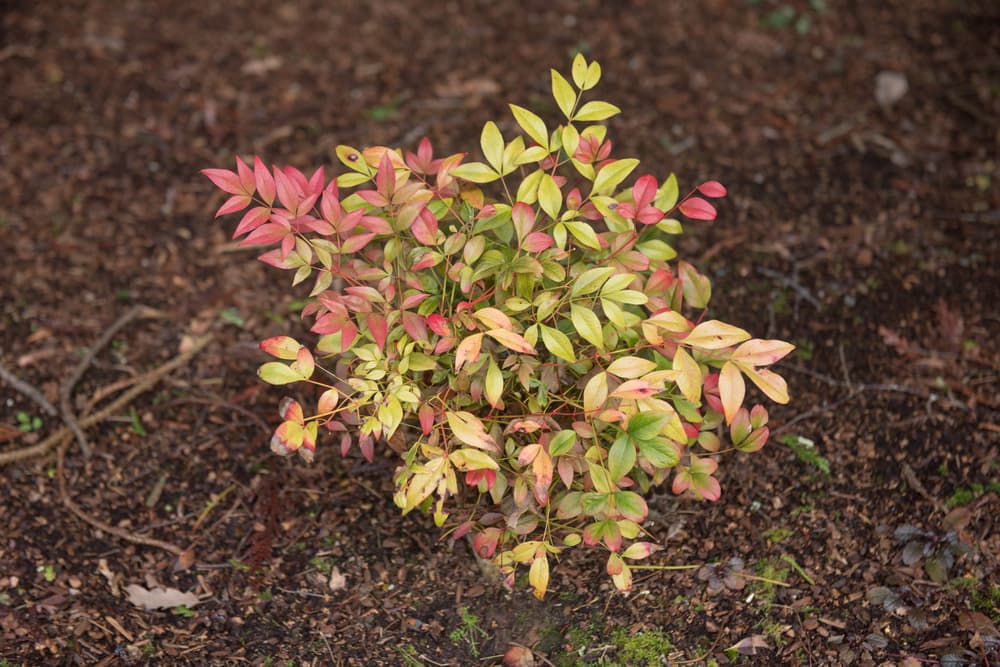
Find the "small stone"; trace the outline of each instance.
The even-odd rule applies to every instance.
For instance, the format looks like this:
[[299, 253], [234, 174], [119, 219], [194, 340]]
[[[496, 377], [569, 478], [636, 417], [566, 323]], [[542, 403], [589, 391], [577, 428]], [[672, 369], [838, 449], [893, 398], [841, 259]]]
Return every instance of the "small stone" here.
[[875, 98], [878, 104], [884, 108], [887, 108], [892, 106], [905, 96], [908, 91], [908, 81], [905, 75], [899, 72], [887, 71], [882, 71], [876, 76], [875, 89]]

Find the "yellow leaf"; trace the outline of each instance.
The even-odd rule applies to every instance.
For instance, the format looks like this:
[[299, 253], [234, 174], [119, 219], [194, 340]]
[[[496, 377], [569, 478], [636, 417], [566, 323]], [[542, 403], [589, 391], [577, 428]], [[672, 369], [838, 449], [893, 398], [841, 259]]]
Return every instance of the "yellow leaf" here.
[[560, 109], [567, 118], [570, 119], [576, 103], [576, 95], [570, 83], [556, 70], [552, 68], [551, 72], [553, 97]]
[[502, 168], [502, 161], [505, 144], [502, 136], [498, 128], [495, 123], [491, 121], [487, 121], [482, 131], [480, 141], [482, 150], [487, 162], [492, 166], [494, 170], [499, 172]]
[[518, 188], [516, 195], [516, 201], [528, 204], [534, 204], [537, 200], [537, 195], [540, 181], [546, 172], [540, 169], [533, 172], [524, 178]]
[[784, 379], [776, 373], [767, 369], [761, 369], [743, 368], [741, 364], [742, 370], [747, 376], [760, 390], [777, 403], [786, 404], [789, 400], [787, 385]]
[[572, 156], [576, 151], [579, 145], [580, 137], [579, 133], [571, 123], [562, 128], [561, 137], [563, 148], [567, 155]]
[[607, 373], [601, 372], [592, 377], [585, 386], [583, 394], [584, 410], [588, 414], [598, 410], [602, 409], [606, 401], [608, 394]]
[[454, 412], [448, 411], [446, 415], [447, 422], [454, 436], [463, 443], [477, 448], [495, 452], [499, 450], [494, 440], [485, 430], [483, 423], [476, 417], [470, 413], [463, 411]]
[[583, 89], [587, 73], [587, 64], [585, 58], [582, 53], [577, 53], [572, 63], [571, 72], [573, 81], [578, 88]]
[[596, 86], [600, 80], [602, 71], [598, 62], [594, 61], [589, 64], [583, 84], [581, 87], [582, 90], [589, 90]]
[[567, 336], [558, 329], [544, 325], [539, 325], [541, 329], [541, 334], [543, 342], [548, 351], [557, 357], [562, 359], [571, 363], [575, 363], [577, 359], [571, 342]]
[[639, 160], [632, 158], [628, 158], [615, 161], [602, 167], [595, 177], [592, 190], [593, 194], [602, 195], [610, 195], [613, 191], [635, 168], [639, 164]]
[[524, 337], [514, 332], [503, 329], [493, 329], [485, 333], [506, 347], [516, 352], [524, 354], [537, 354], [534, 346]]
[[513, 325], [508, 316], [498, 309], [494, 307], [486, 307], [475, 312], [474, 315], [483, 325], [490, 329], [500, 329], [513, 330]]
[[459, 178], [472, 182], [482, 184], [491, 182], [500, 178], [500, 173], [482, 162], [470, 162], [461, 164], [450, 171], [450, 175]]
[[795, 346], [784, 341], [778, 340], [771, 340], [753, 339], [743, 343], [733, 352], [731, 360], [743, 366], [756, 367], [769, 365], [781, 359], [793, 350]]
[[531, 111], [518, 105], [510, 104], [510, 108], [516, 120], [520, 126], [531, 139], [544, 149], [548, 149], [548, 132], [542, 119]]
[[617, 359], [608, 366], [607, 371], [617, 377], [627, 379], [635, 379], [647, 374], [656, 369], [657, 365], [652, 361], [633, 356], [626, 356]]
[[449, 456], [449, 460], [460, 470], [464, 471], [489, 469], [494, 470], [500, 469], [498, 463], [486, 453], [478, 449], [462, 448], [452, 452]]
[[684, 397], [691, 402], [696, 404], [700, 404], [703, 381], [703, 376], [699, 365], [682, 347], [678, 346], [673, 359], [673, 368], [677, 373], [675, 380]]
[[601, 101], [590, 101], [583, 105], [577, 113], [573, 116], [572, 120], [577, 121], [597, 121], [604, 120], [620, 113], [621, 109], [612, 104]]
[[549, 578], [549, 567], [546, 555], [542, 554], [535, 557], [529, 571], [529, 582], [533, 589], [533, 594], [537, 599], [542, 600], [545, 595]]
[[455, 361], [455, 369], [457, 373], [467, 363], [474, 363], [479, 357], [481, 349], [483, 333], [471, 335], [463, 339], [456, 350]]
[[538, 189], [538, 200], [541, 207], [546, 214], [553, 219], [557, 218], [559, 212], [562, 204], [562, 194], [560, 189], [551, 175], [544, 173], [541, 178]]
[[750, 334], [742, 329], [717, 320], [711, 320], [698, 324], [682, 342], [687, 345], [708, 350], [722, 349], [737, 344], [750, 338]]
[[726, 422], [730, 424], [744, 401], [745, 395], [745, 383], [738, 367], [731, 362], [726, 362], [720, 373], [719, 382], [719, 391], [724, 410]]
[[503, 386], [503, 379], [502, 374], [494, 359], [490, 356], [488, 369], [485, 378], [484, 389], [486, 397], [491, 406], [498, 409], [502, 402]]
[[603, 333], [599, 319], [593, 311], [578, 304], [571, 304], [571, 321], [578, 334], [593, 345], [599, 350], [604, 351], [604, 344]]

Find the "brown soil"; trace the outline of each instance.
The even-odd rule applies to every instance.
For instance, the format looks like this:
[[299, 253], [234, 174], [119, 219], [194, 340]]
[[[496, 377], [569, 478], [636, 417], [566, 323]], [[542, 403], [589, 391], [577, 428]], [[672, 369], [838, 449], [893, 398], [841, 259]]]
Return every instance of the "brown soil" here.
[[[56, 451], [4, 466], [0, 516], [0, 665], [250, 664], [255, 665], [490, 665], [514, 643], [531, 647], [537, 664], [900, 664], [998, 664], [1000, 398], [1000, 188], [1000, 9], [992, 2], [803, 0], [437, 2], [81, 0], [7, 3], [0, 28], [0, 193], [0, 364], [55, 403], [88, 346], [136, 303], [167, 315], [132, 319], [99, 351], [76, 386], [69, 407], [82, 416], [107, 387], [146, 374], [176, 355], [184, 339], [210, 333], [214, 340], [199, 356], [86, 432], [93, 457], [69, 444], [64, 470], [69, 496], [104, 528], [85, 523], [60, 500]], [[682, 184], [715, 177], [731, 189], [716, 223], [690, 223], [680, 250], [715, 279], [714, 314], [754, 331], [798, 343], [796, 358], [783, 364], [794, 402], [770, 411], [779, 436], [744, 465], [722, 465], [723, 499], [710, 505], [663, 493], [652, 498], [650, 531], [667, 547], [656, 563], [676, 565], [744, 559], [748, 573], [788, 585], [751, 580], [743, 590], [711, 594], [694, 570], [644, 571], [630, 596], [615, 594], [598, 558], [582, 552], [559, 562], [545, 602], [487, 584], [466, 545], [442, 543], [428, 518], [400, 517], [390, 498], [392, 458], [383, 454], [372, 464], [325, 449], [310, 468], [269, 455], [266, 442], [281, 391], [257, 383], [255, 340], [302, 329], [285, 276], [228, 243], [232, 226], [211, 221], [218, 198], [199, 168], [230, 165], [234, 152], [305, 167], [333, 163], [336, 144], [413, 146], [426, 134], [442, 152], [474, 146], [484, 120], [508, 118], [504, 102], [546, 105], [549, 66], [563, 69], [580, 49], [604, 65], [601, 96], [623, 107], [611, 130], [619, 155], [637, 155], [655, 173], [677, 172]], [[0, 383], [0, 438], [6, 451], [39, 443], [63, 425], [10, 383]], [[198, 606], [147, 612], [130, 603], [124, 586], [157, 584], [203, 596]], [[889, 107], [875, 101], [876, 77], [884, 71], [905, 73], [909, 91]], [[939, 585], [923, 566], [951, 538], [966, 546]], [[927, 554], [907, 565], [894, 531], [907, 524], [926, 532]], [[810, 438], [830, 464], [827, 475], [778, 440], [783, 434]], [[176, 569], [174, 553], [112, 535], [125, 531], [193, 550], [191, 567]], [[767, 646], [750, 657], [726, 649], [751, 636]], [[18, 414], [42, 419], [30, 433], [19, 430]], [[463, 607], [485, 634], [477, 635], [461, 617]]]

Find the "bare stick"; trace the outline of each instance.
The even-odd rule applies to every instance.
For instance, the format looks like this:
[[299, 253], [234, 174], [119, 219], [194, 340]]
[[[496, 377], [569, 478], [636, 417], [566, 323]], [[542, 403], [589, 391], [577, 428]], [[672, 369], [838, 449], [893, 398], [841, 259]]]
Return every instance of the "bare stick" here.
[[[147, 391], [165, 376], [174, 370], [186, 364], [212, 340], [211, 335], [195, 340], [190, 349], [178, 355], [168, 362], [141, 377], [134, 386], [105, 408], [80, 420], [79, 425], [83, 428], [102, 422], [129, 404], [137, 397]], [[0, 453], [0, 465], [6, 464], [38, 456], [47, 452], [67, 435], [73, 433], [67, 428], [63, 428], [40, 443], [30, 447]]]
[[70, 432], [64, 429], [60, 431], [62, 441], [57, 449], [57, 474], [59, 485], [59, 492], [62, 503], [76, 516], [87, 523], [104, 532], [132, 543], [159, 548], [179, 556], [183, 554], [185, 550], [173, 544], [133, 533], [106, 523], [91, 516], [72, 500], [70, 496], [64, 468], [66, 448], [72, 440]]
[[163, 316], [162, 312], [143, 306], [135, 306], [120, 317], [106, 329], [99, 339], [90, 347], [71, 375], [62, 385], [60, 389], [60, 403], [61, 413], [64, 421], [74, 435], [85, 458], [89, 458], [91, 454], [89, 445], [72, 408], [70, 400], [73, 389], [91, 365], [97, 353], [106, 346], [117, 332], [134, 319], [138, 317], [153, 318]]
[[2, 366], [0, 366], [0, 378], [16, 390], [29, 398], [45, 410], [46, 413], [52, 416], [58, 416], [59, 412], [44, 396], [40, 391], [30, 384], [25, 381], [20, 379]]

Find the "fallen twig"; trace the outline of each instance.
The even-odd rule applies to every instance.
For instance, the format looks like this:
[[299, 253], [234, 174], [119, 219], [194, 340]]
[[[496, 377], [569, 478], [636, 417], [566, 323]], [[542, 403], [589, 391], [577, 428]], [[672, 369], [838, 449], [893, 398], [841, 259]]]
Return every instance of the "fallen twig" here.
[[[101, 410], [81, 419], [79, 425], [84, 428], [100, 423], [129, 404], [138, 396], [147, 391], [166, 375], [187, 363], [213, 339], [210, 335], [194, 341], [191, 348], [179, 354], [173, 359], [143, 376], [137, 381], [135, 385], [117, 399]], [[71, 434], [70, 429], [64, 427], [39, 444], [21, 449], [0, 453], [0, 465], [6, 464], [42, 455], [61, 442], [66, 435]]]
[[44, 396], [40, 391], [30, 384], [25, 381], [20, 379], [1, 365], [0, 366], [0, 378], [16, 390], [31, 399], [51, 416], [58, 416], [59, 412]]
[[60, 405], [62, 418], [75, 437], [85, 458], [90, 458], [91, 452], [88, 443], [71, 405], [71, 398], [72, 392], [78, 382], [83, 376], [92, 363], [97, 353], [111, 341], [114, 335], [130, 322], [138, 317], [149, 318], [163, 317], [163, 312], [143, 306], [135, 306], [120, 317], [106, 329], [98, 340], [89, 349], [68, 379], [60, 386]]

